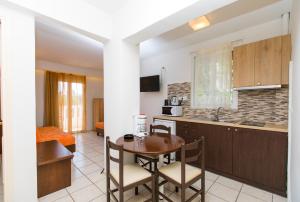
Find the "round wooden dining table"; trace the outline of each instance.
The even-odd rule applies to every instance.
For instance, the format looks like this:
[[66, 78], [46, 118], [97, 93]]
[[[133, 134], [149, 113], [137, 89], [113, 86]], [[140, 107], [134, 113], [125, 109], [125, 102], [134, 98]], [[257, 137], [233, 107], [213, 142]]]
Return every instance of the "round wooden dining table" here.
[[[181, 137], [175, 135], [171, 135], [163, 133], [152, 133], [154, 134], [143, 136], [144, 137], [133, 136], [135, 137], [131, 140], [125, 140], [123, 136], [117, 139], [116, 143], [123, 146], [124, 151], [126, 151], [135, 154], [144, 155], [148, 155], [159, 158], [162, 154], [167, 154], [178, 151], [185, 142]], [[158, 167], [162, 166], [163, 163], [161, 159], [158, 165], [157, 163], [154, 168], [155, 182], [155, 200], [159, 202], [158, 191]]]

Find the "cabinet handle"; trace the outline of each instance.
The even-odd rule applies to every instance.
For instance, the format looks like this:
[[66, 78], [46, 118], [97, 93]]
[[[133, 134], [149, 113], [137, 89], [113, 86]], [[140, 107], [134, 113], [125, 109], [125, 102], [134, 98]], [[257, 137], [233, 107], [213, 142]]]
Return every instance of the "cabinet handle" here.
[[261, 82], [256, 82], [258, 83], [256, 84], [260, 86], [261, 84]]
[[239, 131], [237, 130], [239, 129], [235, 129], [235, 132]]
[[226, 129], [229, 131], [232, 129], [228, 128]]

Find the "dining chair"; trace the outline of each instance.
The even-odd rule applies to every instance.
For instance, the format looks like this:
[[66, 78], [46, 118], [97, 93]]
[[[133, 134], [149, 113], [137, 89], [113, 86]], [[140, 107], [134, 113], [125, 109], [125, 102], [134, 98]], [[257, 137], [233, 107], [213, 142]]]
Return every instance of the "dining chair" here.
[[[202, 135], [201, 139], [195, 141], [189, 144], [182, 145], [180, 153], [180, 157], [181, 161], [177, 161], [175, 162], [160, 168], [158, 171], [158, 175], [164, 179], [159, 185], [160, 186], [168, 182], [172, 183], [177, 187], [181, 187], [181, 202], [189, 202], [196, 198], [197, 196], [201, 194], [201, 202], [205, 202], [205, 156], [204, 151], [205, 153], [205, 147], [204, 138]], [[186, 201], [185, 192], [188, 187], [196, 193], [187, 200]], [[198, 189], [191, 185], [201, 179], [201, 189]], [[158, 194], [168, 201], [172, 201], [167, 196], [160, 192]], [[197, 163], [197, 165], [201, 165], [201, 168], [199, 168], [189, 164], [190, 163]], [[186, 157], [186, 151], [190, 151], [191, 155]]]
[[[136, 163], [140, 163], [142, 167], [153, 173], [154, 173], [154, 169], [153, 168], [152, 163], [156, 164], [159, 160], [157, 157], [155, 157], [148, 155], [144, 155], [136, 154], [135, 157], [135, 161]], [[152, 125], [151, 123], [150, 127], [150, 131], [149, 135], [151, 135], [158, 130], [160, 132], [165, 133], [169, 135], [171, 135], [171, 127], [169, 127], [162, 125]], [[167, 158], [167, 162], [165, 162], [163, 163], [169, 164], [171, 159], [170, 154], [165, 154], [164, 157]], [[136, 187], [135, 190], [135, 194], [138, 195], [138, 187]], [[149, 165], [149, 168], [146, 167]]]
[[[135, 159], [136, 163], [140, 162], [142, 167], [146, 168], [147, 169], [152, 172], [153, 172], [152, 165], [152, 163], [156, 161], [157, 163], [158, 159], [155, 157], [154, 157], [147, 155], [141, 155], [137, 154], [136, 156], [135, 154]], [[150, 135], [157, 131], [171, 135], [171, 127], [169, 127], [162, 125], [152, 125], [151, 123], [150, 128]], [[164, 157], [167, 158], [167, 161], [163, 163], [169, 164], [171, 160], [170, 154], [165, 154]], [[149, 169], [147, 167], [149, 164]], [[145, 161], [147, 162], [144, 162]]]
[[[107, 194], [107, 201], [110, 201], [110, 196], [112, 196], [115, 201], [124, 202], [124, 192], [128, 190], [136, 187], [140, 185], [144, 185], [147, 190], [152, 194], [152, 201], [154, 201], [154, 195], [155, 185], [155, 176], [143, 168], [139, 165], [134, 163], [132, 164], [124, 164], [124, 160], [123, 157], [124, 153], [123, 146], [117, 145], [110, 141], [109, 136], [106, 139], [106, 160]], [[117, 188], [111, 190], [110, 186], [111, 180]], [[115, 162], [119, 166], [114, 166], [111, 170], [111, 161]], [[119, 201], [117, 197], [113, 194], [119, 190]], [[111, 155], [111, 150], [114, 150], [118, 155]], [[152, 185], [151, 188], [146, 185], [150, 181]], [[115, 158], [114, 156], [119, 156]]]
[[[171, 127], [163, 126], [165, 125], [152, 125], [151, 123], [150, 128], [150, 134], [152, 134], [158, 131], [162, 131], [168, 134], [169, 135], [171, 135]], [[171, 160], [171, 155], [169, 154], [165, 154], [164, 156], [167, 160], [168, 161], [163, 163], [170, 164]]]

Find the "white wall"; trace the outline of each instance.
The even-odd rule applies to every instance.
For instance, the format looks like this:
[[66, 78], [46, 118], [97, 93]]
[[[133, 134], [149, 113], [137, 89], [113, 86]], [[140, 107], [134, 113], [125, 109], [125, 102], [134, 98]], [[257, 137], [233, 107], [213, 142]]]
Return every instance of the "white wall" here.
[[244, 43], [248, 43], [268, 38], [275, 36], [281, 35], [281, 18], [273, 21], [243, 30], [236, 32], [211, 40], [192, 45], [187, 47], [167, 52], [161, 53], [157, 53], [157, 55], [152, 57], [146, 58], [141, 61], [141, 76], [145, 76], [149, 75], [160, 74], [161, 70], [161, 67], [165, 67], [165, 69], [162, 73], [162, 82], [161, 91], [159, 92], [141, 93], [140, 100], [141, 98], [141, 113], [148, 115], [148, 123], [152, 123], [152, 117], [155, 115], [161, 114], [161, 107], [163, 104], [163, 100], [167, 98], [167, 85], [173, 83], [187, 82], [191, 82], [191, 68], [192, 64], [191, 53], [200, 49], [204, 48], [211, 47], [224, 43], [242, 39]]
[[299, 126], [300, 118], [300, 97], [299, 93], [300, 83], [300, 27], [300, 0], [293, 0], [292, 13], [292, 31], [293, 51], [292, 58], [293, 62], [292, 83], [292, 96], [291, 123], [290, 144], [290, 153], [289, 157], [290, 167], [289, 171], [290, 177], [290, 190], [291, 194], [289, 197], [289, 201], [296, 202], [300, 201], [300, 171], [299, 173], [300, 167], [300, 146], [299, 148], [300, 140], [300, 124]]
[[37, 185], [36, 140], [36, 132], [35, 121], [36, 117], [35, 98], [35, 27], [34, 16], [0, 6], [1, 21], [1, 100], [3, 127], [3, 159], [4, 197], [4, 201], [11, 202], [24, 201], [37, 202]]
[[87, 116], [87, 130], [93, 130], [93, 98], [103, 98], [103, 82], [102, 71], [92, 69], [76, 67], [68, 66], [47, 61], [37, 61], [36, 66], [36, 110], [37, 126], [43, 126], [44, 112], [44, 96], [45, 92], [44, 90], [45, 72], [46, 70], [58, 72], [70, 73], [84, 75], [86, 76], [86, 94], [87, 98], [86, 102], [87, 112], [86, 110]]

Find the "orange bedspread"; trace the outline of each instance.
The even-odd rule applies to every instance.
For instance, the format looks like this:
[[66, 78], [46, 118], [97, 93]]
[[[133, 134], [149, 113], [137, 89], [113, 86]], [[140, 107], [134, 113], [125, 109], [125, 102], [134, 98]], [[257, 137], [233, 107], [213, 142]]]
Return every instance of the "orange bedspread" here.
[[65, 146], [71, 145], [75, 144], [75, 137], [70, 133], [66, 133], [56, 127], [41, 127], [36, 129], [36, 139], [37, 143], [39, 142], [43, 142], [52, 140], [56, 140], [58, 141]]
[[99, 129], [104, 129], [104, 122], [96, 122], [95, 127]]

